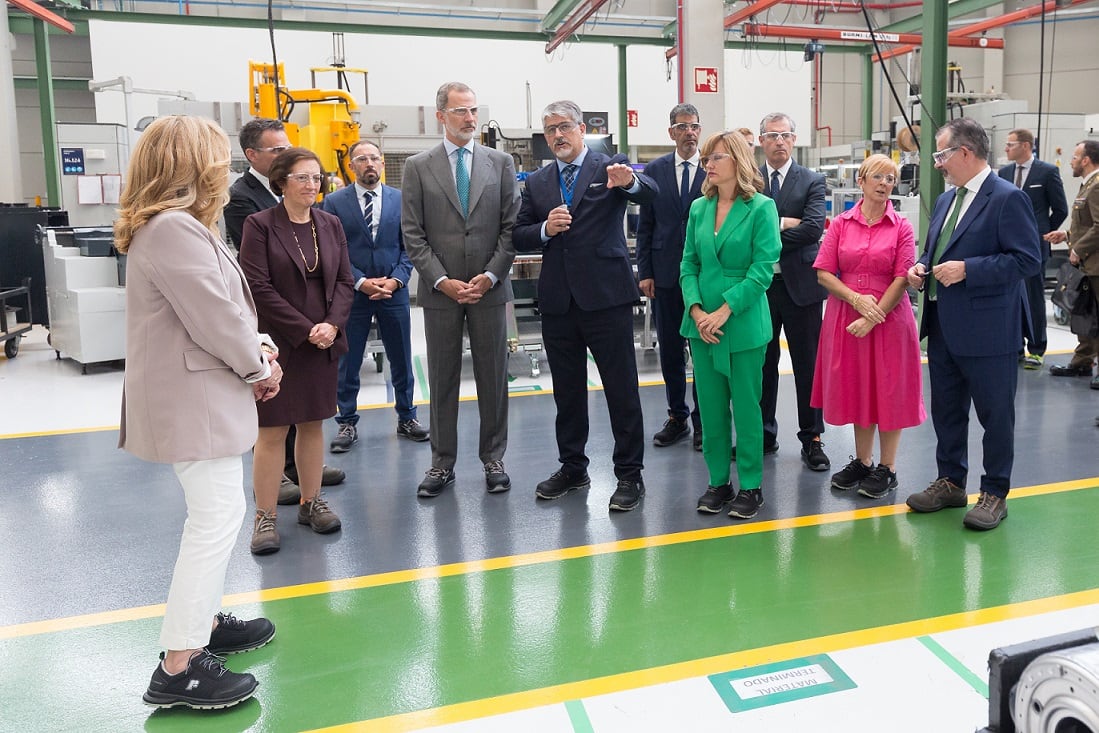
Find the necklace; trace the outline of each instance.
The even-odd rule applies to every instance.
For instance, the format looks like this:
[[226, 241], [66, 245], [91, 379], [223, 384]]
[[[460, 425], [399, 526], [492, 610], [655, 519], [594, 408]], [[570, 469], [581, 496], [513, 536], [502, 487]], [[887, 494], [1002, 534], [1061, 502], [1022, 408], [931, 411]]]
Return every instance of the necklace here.
[[868, 226], [872, 226], [879, 221], [884, 217], [884, 211], [882, 213], [876, 216], [864, 216], [865, 219]]
[[300, 245], [293, 226], [290, 228], [296, 245], [300, 253], [307, 272], [311, 273], [315, 271], [319, 265], [319, 248], [315, 226], [311, 217], [310, 222], [314, 247], [315, 262], [312, 267], [309, 266], [305, 255]]

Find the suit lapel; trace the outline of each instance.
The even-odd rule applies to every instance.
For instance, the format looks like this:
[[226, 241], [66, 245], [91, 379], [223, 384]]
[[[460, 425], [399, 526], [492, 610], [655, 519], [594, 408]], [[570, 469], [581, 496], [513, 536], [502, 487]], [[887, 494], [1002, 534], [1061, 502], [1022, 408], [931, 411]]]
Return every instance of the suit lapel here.
[[492, 175], [492, 165], [487, 152], [480, 150], [480, 146], [474, 145], [475, 153], [470, 173], [469, 211], [472, 214], [479, 199]]
[[299, 252], [292, 226], [285, 209], [281, 204], [277, 207], [272, 226], [277, 239], [289, 258], [296, 266], [304, 280], [306, 275], [305, 264], [302, 257], [305, 248], [303, 246]]
[[324, 286], [327, 300], [331, 301], [331, 296], [334, 291], [339, 265], [337, 258], [339, 254], [339, 248], [326, 246], [334, 239], [330, 234], [329, 221], [317, 215], [317, 212], [312, 212], [313, 224], [316, 228], [318, 243], [318, 260], [321, 261]]
[[[359, 190], [355, 185], [350, 186], [352, 194], [345, 196], [341, 204], [344, 209], [344, 218], [351, 220], [358, 220], [358, 227], [365, 237], [368, 243], [372, 244], [373, 240], [370, 231], [366, 226], [363, 210], [360, 204]], [[374, 215], [378, 215], [376, 211]]]
[[577, 206], [581, 203], [599, 168], [606, 165], [599, 163], [596, 159], [604, 160], [602, 156], [589, 149], [588, 153], [577, 175], [574, 186], [573, 199], [571, 208], [574, 212]]
[[989, 174], [978, 191], [974, 200], [956, 224], [954, 231], [947, 245], [948, 250], [958, 239], [980, 215], [990, 199], [994, 185], [993, 177]]
[[464, 217], [464, 213], [457, 195], [456, 184], [445, 147], [441, 143], [429, 153], [429, 169], [435, 178], [437, 184], [459, 215]]
[[[732, 236], [735, 232], [738, 226], [742, 223], [748, 212], [748, 205], [738, 196], [734, 202], [715, 238], [715, 251], [719, 253], [724, 245]], [[715, 223], [716, 221], [716, 203], [715, 204]], [[716, 196], [713, 200], [716, 202]]]

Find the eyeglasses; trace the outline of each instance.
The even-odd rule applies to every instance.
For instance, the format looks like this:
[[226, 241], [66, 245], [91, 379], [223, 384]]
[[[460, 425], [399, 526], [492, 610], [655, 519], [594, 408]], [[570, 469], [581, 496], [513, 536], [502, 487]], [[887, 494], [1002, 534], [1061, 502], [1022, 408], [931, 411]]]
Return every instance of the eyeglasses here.
[[364, 155], [359, 155], [351, 159], [351, 162], [360, 164], [365, 162], [378, 163], [382, 161], [382, 156], [374, 154], [362, 154]]
[[279, 146], [251, 148], [259, 152], [268, 153], [278, 154], [292, 147], [288, 145], [281, 145]]
[[887, 174], [875, 173], [868, 176], [869, 179], [876, 183], [884, 182], [891, 185], [896, 184], [896, 177], [892, 174]]
[[713, 153], [708, 156], [704, 156], [700, 158], [700, 162], [701, 166], [706, 167], [711, 163], [716, 164], [731, 157], [729, 154], [723, 153]]
[[1005, 144], [1005, 148], [1012, 148], [1014, 147], [1022, 144], [1022, 142], [1016, 141], [1007, 141]]
[[324, 175], [316, 174], [291, 174], [286, 176], [286, 180], [293, 181], [301, 185], [307, 185], [311, 183], [315, 184], [319, 186], [325, 179]]
[[689, 131], [694, 132], [699, 132], [701, 129], [701, 125], [697, 123], [678, 123], [671, 126], [672, 129], [680, 133]]
[[477, 117], [478, 111], [478, 107], [463, 107], [447, 108], [443, 111], [460, 117], [464, 117], [470, 114]]
[[768, 132], [760, 134], [760, 138], [768, 142], [775, 142], [781, 139], [782, 140], [788, 142], [792, 142], [796, 136], [794, 132]]
[[568, 121], [544, 128], [544, 133], [546, 137], [554, 137], [559, 132], [564, 135], [569, 133], [578, 128], [578, 123]]
[[932, 153], [933, 162], [936, 164], [941, 165], [945, 163], [950, 158], [953, 153], [963, 146], [953, 146], [942, 150]]

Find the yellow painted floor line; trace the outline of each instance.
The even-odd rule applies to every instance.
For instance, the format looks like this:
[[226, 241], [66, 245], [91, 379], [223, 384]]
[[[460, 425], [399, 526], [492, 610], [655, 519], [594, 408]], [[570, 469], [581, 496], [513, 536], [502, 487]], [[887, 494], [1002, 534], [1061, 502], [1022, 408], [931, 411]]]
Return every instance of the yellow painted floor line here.
[[[909, 513], [907, 505], [897, 504], [830, 513], [724, 526], [529, 553], [341, 579], [252, 591], [224, 596], [223, 606], [230, 607], [317, 595], [547, 563], [586, 557], [721, 538], [855, 521]], [[0, 640], [163, 616], [164, 604], [151, 605], [5, 626], [0, 626]], [[1013, 489], [1008, 499], [1028, 497], [1093, 488], [1099, 484], [1099, 477]], [[977, 494], [969, 496], [971, 503], [976, 501]]]
[[580, 699], [699, 677], [763, 664], [921, 636], [1085, 606], [1099, 604], [1099, 588], [1080, 592], [996, 607], [779, 644], [706, 658], [490, 698], [321, 729], [325, 733], [392, 733], [461, 722]]

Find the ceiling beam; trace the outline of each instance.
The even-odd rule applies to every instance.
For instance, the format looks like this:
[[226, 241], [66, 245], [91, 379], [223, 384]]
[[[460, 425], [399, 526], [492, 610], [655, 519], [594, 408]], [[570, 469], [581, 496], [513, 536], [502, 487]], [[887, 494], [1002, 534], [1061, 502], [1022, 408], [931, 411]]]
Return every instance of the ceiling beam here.
[[62, 30], [71, 34], [76, 30], [73, 24], [64, 18], [48, 10], [29, 0], [8, 0], [9, 4], [26, 12], [34, 17]]
[[725, 17], [724, 22], [724, 27], [728, 29], [737, 25], [747, 19], [765, 11], [774, 6], [780, 4], [783, 0], [757, 0], [750, 3], [745, 7], [732, 13]]
[[578, 29], [582, 27], [589, 17], [598, 11], [609, 0], [582, 0], [573, 15], [558, 28], [553, 37], [546, 43], [545, 50], [546, 54], [552, 53], [557, 47], [569, 40]]
[[[865, 43], [871, 40], [871, 35], [868, 31], [821, 26], [804, 27], [757, 24], [744, 24], [744, 36], [799, 38], [798, 39]], [[1004, 48], [1003, 39], [960, 37], [948, 39], [948, 45], [975, 48]], [[901, 34], [878, 32], [873, 35], [879, 43], [899, 43], [921, 45], [923, 40], [921, 35], [909, 33]]]

